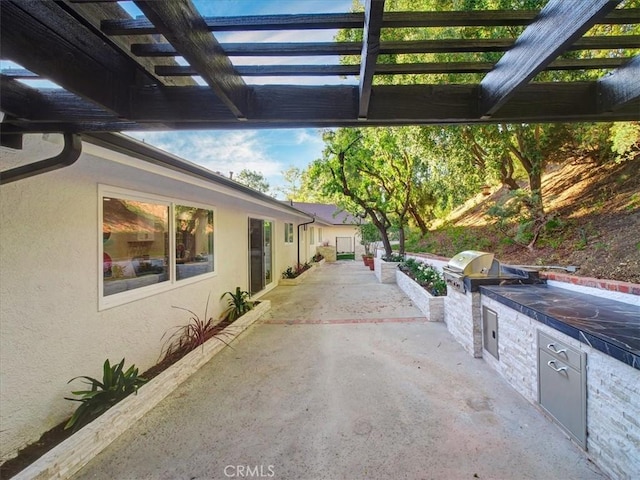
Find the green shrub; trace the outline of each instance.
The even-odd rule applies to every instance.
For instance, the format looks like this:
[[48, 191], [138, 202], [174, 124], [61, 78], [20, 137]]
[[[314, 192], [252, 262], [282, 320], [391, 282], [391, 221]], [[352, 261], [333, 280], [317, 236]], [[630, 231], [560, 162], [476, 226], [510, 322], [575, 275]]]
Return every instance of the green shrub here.
[[223, 318], [234, 322], [235, 320], [249, 311], [254, 308], [254, 303], [248, 300], [250, 296], [249, 292], [240, 290], [240, 287], [236, 287], [235, 293], [233, 292], [226, 292], [221, 296], [221, 300], [228, 296], [227, 308], [223, 314]]
[[307, 261], [303, 264], [298, 264], [293, 267], [288, 267], [282, 274], [282, 279], [293, 279], [297, 277], [303, 273], [307, 270], [311, 268], [311, 266]]
[[446, 283], [441, 273], [431, 265], [409, 258], [400, 264], [398, 267], [416, 281], [420, 285], [435, 296], [441, 296], [446, 295], [447, 289]]
[[68, 383], [80, 378], [84, 379], [86, 384], [91, 386], [90, 390], [71, 391], [73, 395], [79, 396], [82, 398], [71, 398], [65, 397], [65, 399], [81, 403], [65, 426], [65, 430], [72, 427], [74, 432], [96, 418], [117, 403], [134, 392], [148, 380], [138, 375], [138, 369], [132, 364], [127, 370], [123, 371], [125, 359], [123, 358], [121, 362], [112, 366], [107, 358], [103, 365], [103, 377], [102, 382], [92, 377], [82, 376], [72, 378]]

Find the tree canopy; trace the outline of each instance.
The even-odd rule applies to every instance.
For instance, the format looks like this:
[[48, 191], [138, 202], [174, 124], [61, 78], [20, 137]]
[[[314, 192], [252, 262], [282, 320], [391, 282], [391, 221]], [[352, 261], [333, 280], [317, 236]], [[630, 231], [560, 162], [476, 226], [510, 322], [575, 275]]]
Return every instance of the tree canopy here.
[[236, 181], [242, 184], [252, 188], [263, 193], [269, 194], [270, 190], [270, 185], [264, 176], [260, 172], [254, 171], [247, 169], [242, 169], [239, 173], [235, 178]]
[[[330, 201], [355, 214], [367, 214], [380, 232], [388, 254], [391, 249], [388, 238], [389, 229], [398, 229], [401, 239], [406, 224], [416, 225], [426, 235], [428, 220], [443, 216], [480, 190], [481, 185], [499, 185], [519, 194], [512, 200], [518, 205], [499, 211], [504, 215], [517, 211], [530, 227], [530, 247], [535, 243], [536, 231], [546, 221], [541, 179], [546, 164], [569, 159], [598, 162], [623, 161], [640, 154], [640, 122], [619, 123], [565, 124], [515, 124], [360, 128], [342, 128], [324, 132], [325, 150], [322, 159], [316, 160], [307, 170], [292, 172], [299, 183], [294, 193], [300, 198], [314, 191], [314, 201]], [[382, 41], [458, 38], [462, 32], [464, 38], [517, 38], [524, 26], [506, 27], [451, 27], [382, 29]], [[547, 1], [542, 0], [386, 0], [384, 11], [500, 9], [541, 9]], [[378, 63], [475, 61], [495, 63], [503, 53], [497, 52], [384, 55], [378, 57]], [[380, 75], [375, 77], [375, 84], [415, 83], [424, 84], [439, 82], [454, 83], [479, 82], [478, 74], [445, 74], [439, 75]], [[605, 72], [598, 70], [542, 71], [533, 81], [600, 78]], [[596, 35], [604, 29], [617, 34], [640, 34], [639, 25], [597, 25], [588, 34]], [[578, 50], [565, 53], [562, 58], [594, 58], [608, 53], [596, 50]], [[362, 29], [344, 29], [336, 35], [338, 41], [360, 41]], [[358, 63], [361, 59], [352, 56], [340, 59], [344, 63]], [[619, 56], [634, 56], [638, 51], [618, 51]], [[640, 0], [629, 0], [627, 4], [634, 7]], [[359, 2], [354, 2], [354, 9], [363, 9]]]

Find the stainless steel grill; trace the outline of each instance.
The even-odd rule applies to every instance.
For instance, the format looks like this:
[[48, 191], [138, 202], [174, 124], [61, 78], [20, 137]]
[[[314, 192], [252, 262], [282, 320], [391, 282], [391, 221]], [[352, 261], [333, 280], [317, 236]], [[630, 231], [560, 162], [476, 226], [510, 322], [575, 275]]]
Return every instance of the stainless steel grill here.
[[494, 254], [480, 251], [468, 250], [456, 254], [443, 269], [444, 279], [448, 286], [462, 293], [477, 291], [480, 285], [486, 285], [506, 283], [536, 283], [540, 281], [537, 271], [503, 265], [494, 258]]

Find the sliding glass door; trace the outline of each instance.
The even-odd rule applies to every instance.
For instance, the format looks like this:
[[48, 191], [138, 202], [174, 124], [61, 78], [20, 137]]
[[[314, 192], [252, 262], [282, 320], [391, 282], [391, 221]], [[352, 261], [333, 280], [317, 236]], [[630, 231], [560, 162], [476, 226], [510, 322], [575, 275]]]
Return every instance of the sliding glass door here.
[[266, 220], [249, 218], [249, 264], [250, 268], [249, 275], [249, 281], [250, 293], [253, 294], [262, 290], [273, 281], [273, 252], [272, 248], [273, 230], [273, 222]]

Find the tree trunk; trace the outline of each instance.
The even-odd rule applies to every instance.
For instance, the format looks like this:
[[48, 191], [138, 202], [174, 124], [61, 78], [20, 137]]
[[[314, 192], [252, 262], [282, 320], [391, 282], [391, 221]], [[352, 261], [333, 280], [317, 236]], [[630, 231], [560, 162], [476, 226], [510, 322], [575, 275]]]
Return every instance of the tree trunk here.
[[423, 237], [427, 235], [429, 231], [427, 226], [422, 217], [417, 211], [417, 209], [413, 205], [409, 207], [409, 212], [410, 214], [413, 218], [419, 228]]
[[392, 250], [390, 242], [388, 235], [388, 227], [389, 223], [383, 213], [382, 215], [383, 219], [379, 219], [374, 210], [367, 208], [366, 210], [373, 223], [379, 231], [384, 248], [387, 256], [392, 254]]
[[513, 161], [508, 153], [504, 154], [501, 162], [500, 163], [500, 171], [501, 183], [506, 186], [511, 191], [517, 190], [520, 188], [519, 186], [513, 177], [514, 170]]
[[399, 254], [404, 256], [405, 252], [405, 233], [404, 224], [402, 223], [401, 222], [398, 233], [399, 235]]

